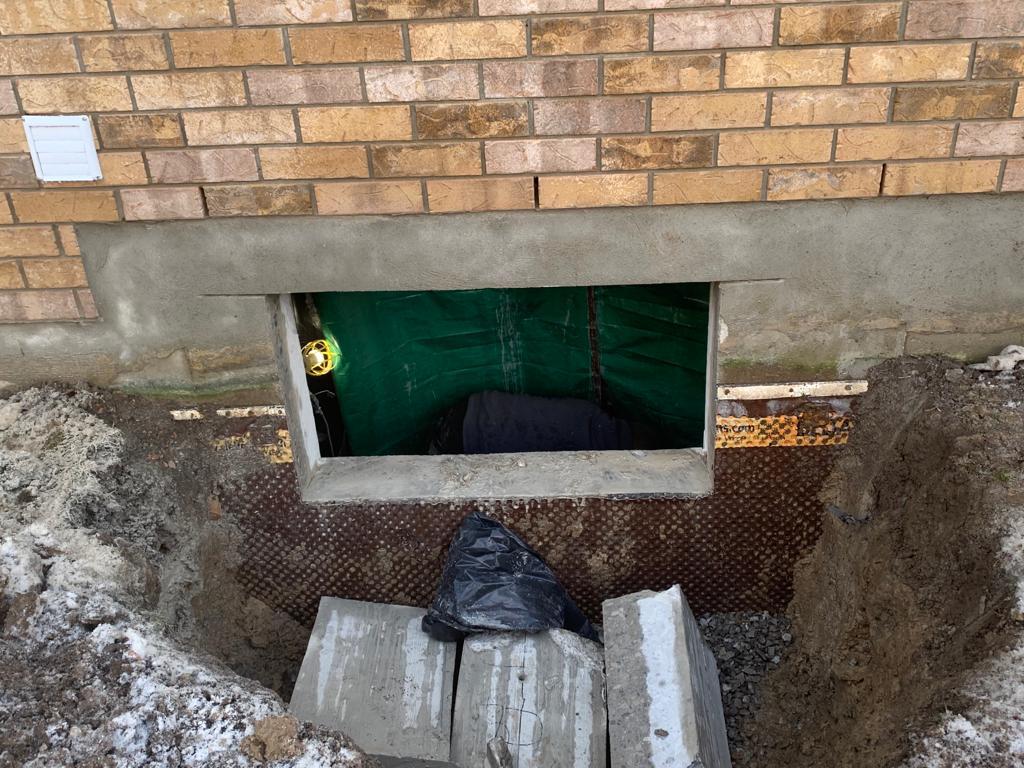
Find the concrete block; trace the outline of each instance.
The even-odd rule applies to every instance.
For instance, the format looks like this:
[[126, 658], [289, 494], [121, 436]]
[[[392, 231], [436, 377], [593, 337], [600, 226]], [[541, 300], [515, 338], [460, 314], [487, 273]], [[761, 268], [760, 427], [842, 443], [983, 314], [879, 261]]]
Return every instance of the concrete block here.
[[659, 593], [645, 591], [603, 602], [611, 768], [731, 768], [717, 669], [713, 655], [703, 640], [694, 617], [678, 585]]
[[602, 657], [599, 645], [564, 630], [552, 630], [538, 634], [504, 633], [472, 637], [464, 642], [453, 722], [451, 760], [461, 768], [477, 768], [510, 764], [520, 768], [603, 768], [607, 765], [606, 718]]
[[334, 728], [351, 737], [365, 752], [436, 761], [448, 761], [456, 647], [455, 643], [440, 643], [422, 632], [420, 623], [424, 613], [421, 609], [323, 597], [288, 710], [298, 718]]

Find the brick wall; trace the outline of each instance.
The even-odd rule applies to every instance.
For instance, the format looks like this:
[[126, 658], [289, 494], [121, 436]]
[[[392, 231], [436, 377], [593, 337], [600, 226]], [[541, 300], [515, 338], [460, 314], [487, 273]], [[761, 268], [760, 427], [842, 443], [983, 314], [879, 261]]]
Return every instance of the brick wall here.
[[[872, 0], [865, 2], [717, 0], [2, 0], [0, 18], [0, 321], [77, 320], [96, 316], [77, 250], [74, 223], [265, 215], [403, 214], [1024, 191], [1024, 0]], [[91, 184], [39, 184], [35, 179], [18, 114], [88, 113], [92, 116], [104, 179]]]

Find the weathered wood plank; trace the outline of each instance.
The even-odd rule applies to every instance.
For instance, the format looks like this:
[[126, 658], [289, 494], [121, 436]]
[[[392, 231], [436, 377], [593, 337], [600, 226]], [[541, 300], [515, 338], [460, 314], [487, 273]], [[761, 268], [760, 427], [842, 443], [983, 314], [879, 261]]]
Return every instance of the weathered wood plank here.
[[433, 640], [420, 629], [422, 609], [322, 597], [318, 614], [288, 709], [294, 716], [342, 731], [369, 753], [443, 761], [448, 761], [456, 645]]
[[603, 602], [611, 768], [731, 768], [716, 664], [678, 585], [660, 593], [645, 591]]
[[465, 641], [460, 669], [452, 736], [452, 761], [461, 768], [483, 768], [488, 765], [488, 744], [496, 735], [506, 742], [514, 768], [605, 768], [607, 759], [603, 661], [599, 645], [564, 630], [553, 630], [537, 634], [504, 633], [476, 636]]

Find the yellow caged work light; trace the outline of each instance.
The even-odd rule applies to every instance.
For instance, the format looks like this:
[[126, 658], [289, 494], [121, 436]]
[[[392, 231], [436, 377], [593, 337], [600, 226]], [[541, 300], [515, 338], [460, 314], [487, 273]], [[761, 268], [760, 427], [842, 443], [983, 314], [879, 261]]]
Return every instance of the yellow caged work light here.
[[336, 366], [338, 358], [337, 350], [325, 339], [319, 339], [309, 342], [302, 347], [302, 353], [304, 366], [307, 373], [312, 376], [322, 376], [333, 370]]

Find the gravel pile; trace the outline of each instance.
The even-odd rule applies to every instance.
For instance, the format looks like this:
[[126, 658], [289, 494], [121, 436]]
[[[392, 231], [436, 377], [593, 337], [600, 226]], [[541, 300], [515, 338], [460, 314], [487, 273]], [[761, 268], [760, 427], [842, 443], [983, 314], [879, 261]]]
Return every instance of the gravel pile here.
[[778, 665], [784, 652], [792, 641], [789, 621], [785, 616], [768, 614], [767, 612], [709, 614], [698, 619], [702, 635], [714, 653], [719, 673], [729, 744], [735, 755], [742, 741], [742, 725], [756, 712], [759, 702], [759, 685], [762, 677]]

